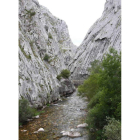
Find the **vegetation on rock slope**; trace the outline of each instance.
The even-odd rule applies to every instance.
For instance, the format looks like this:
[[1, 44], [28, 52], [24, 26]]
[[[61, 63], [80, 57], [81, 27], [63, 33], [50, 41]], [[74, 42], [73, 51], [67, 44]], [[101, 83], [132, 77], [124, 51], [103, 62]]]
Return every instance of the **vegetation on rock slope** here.
[[[118, 54], [117, 51], [112, 48], [111, 48], [108, 54], [106, 54], [101, 62], [97, 60], [92, 63], [92, 65], [91, 70], [90, 68], [91, 73], [88, 79], [84, 81], [83, 85], [79, 86], [78, 90], [80, 94], [87, 97], [89, 101], [88, 107], [89, 109], [88, 117], [87, 118], [87, 122], [89, 126], [90, 134], [93, 140], [93, 136], [96, 140], [99, 140], [109, 138], [110, 140], [114, 140], [116, 136], [116, 130], [112, 129], [120, 128], [118, 129], [117, 130], [117, 137], [120, 138], [121, 132], [120, 126], [121, 124], [121, 54]], [[113, 125], [111, 132], [112, 132], [112, 134], [108, 133], [111, 125]], [[108, 121], [107, 122], [106, 117], [108, 117], [112, 120], [113, 118], [113, 121]]]
[[62, 72], [57, 76], [57, 78], [59, 81], [62, 77], [67, 79], [67, 77], [68, 79], [70, 75], [70, 71], [66, 69], [64, 70], [60, 71]]
[[37, 111], [37, 109], [33, 108], [32, 109], [29, 105], [28, 99], [27, 101], [25, 98], [23, 98], [19, 100], [19, 122], [20, 126], [21, 124], [26, 122], [27, 120], [32, 118], [32, 117], [40, 114], [41, 113], [43, 112], [41, 111]]

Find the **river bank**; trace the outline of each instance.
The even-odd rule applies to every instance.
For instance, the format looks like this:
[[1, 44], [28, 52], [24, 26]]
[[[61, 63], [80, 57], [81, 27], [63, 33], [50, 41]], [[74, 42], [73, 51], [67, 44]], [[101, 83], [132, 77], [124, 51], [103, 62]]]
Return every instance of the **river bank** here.
[[[87, 103], [86, 98], [81, 97], [76, 94], [78, 94], [76, 90], [72, 95], [66, 98], [63, 98], [61, 102], [60, 100], [58, 103], [50, 105], [50, 106], [45, 108], [44, 110], [44, 114], [43, 112], [38, 119], [35, 119], [29, 122], [25, 125], [22, 126], [24, 127], [19, 128], [19, 140], [71, 140], [71, 138], [67, 136], [62, 136], [61, 132], [64, 131], [70, 131], [72, 128], [74, 132], [79, 132], [81, 135], [81, 137], [77, 138], [73, 138], [73, 140], [87, 140], [88, 138], [87, 132], [88, 134], [88, 132], [86, 128], [77, 128], [78, 125], [81, 124], [85, 123], [87, 113], [86, 106], [87, 108]], [[44, 130], [44, 132], [43, 132], [33, 133], [39, 129], [39, 128], [43, 128]], [[26, 132], [22, 131], [24, 130], [28, 130]]]

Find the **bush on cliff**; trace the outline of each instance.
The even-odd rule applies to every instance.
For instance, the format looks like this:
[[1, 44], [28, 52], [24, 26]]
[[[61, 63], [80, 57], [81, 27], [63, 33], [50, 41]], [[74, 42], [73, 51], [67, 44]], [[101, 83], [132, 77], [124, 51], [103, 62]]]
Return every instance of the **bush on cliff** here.
[[48, 38], [53, 39], [53, 38], [51, 34], [52, 33], [49, 33]]
[[43, 59], [44, 60], [48, 62], [49, 62], [50, 56], [47, 54], [46, 53]]
[[67, 77], [68, 79], [70, 75], [70, 71], [66, 69], [62, 70], [61, 72], [57, 77], [57, 78], [59, 81], [62, 77], [67, 79]]
[[90, 70], [92, 72], [87, 80], [85, 80], [84, 84], [78, 87], [78, 91], [83, 95], [88, 97], [89, 103], [88, 105], [89, 111], [87, 118], [87, 122], [89, 125], [89, 130], [94, 130], [91, 133], [93, 139], [93, 136], [96, 140], [100, 140], [105, 138], [102, 132], [103, 132], [103, 127], [108, 123], [106, 120], [106, 116], [111, 118], [115, 118], [117, 120], [121, 121], [121, 54], [118, 54], [117, 51], [112, 48], [111, 48], [108, 54], [105, 55], [102, 61], [103, 62], [96, 61], [92, 63], [92, 66]]
[[61, 76], [64, 78], [69, 78], [70, 74], [70, 71], [66, 69], [61, 71]]
[[60, 81], [62, 77], [61, 74], [59, 75], [57, 75], [57, 79]]

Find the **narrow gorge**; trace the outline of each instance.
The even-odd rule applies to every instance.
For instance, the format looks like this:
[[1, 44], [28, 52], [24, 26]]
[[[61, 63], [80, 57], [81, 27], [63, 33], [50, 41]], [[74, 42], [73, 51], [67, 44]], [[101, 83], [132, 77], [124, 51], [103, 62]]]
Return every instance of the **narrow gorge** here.
[[[75, 140], [87, 140], [87, 131], [84, 127], [84, 129], [77, 128], [77, 125], [85, 123], [87, 112], [87, 99], [79, 96], [76, 87], [82, 83], [90, 74], [88, 70], [91, 66], [91, 62], [95, 60], [102, 60], [104, 55], [109, 51], [109, 48], [113, 48], [120, 52], [121, 50], [121, 0], [106, 0], [103, 13], [101, 17], [97, 20], [89, 30], [83, 41], [79, 47], [73, 44], [70, 37], [67, 25], [64, 21], [52, 15], [50, 11], [45, 7], [39, 4], [39, 1], [35, 0], [19, 0], [19, 84], [19, 99], [26, 99], [29, 103], [30, 107], [35, 107], [36, 109], [40, 109], [45, 108], [44, 111], [38, 120], [36, 119], [23, 126], [19, 130], [19, 139], [27, 140], [29, 139], [38, 140], [51, 140], [55, 139], [66, 140], [72, 140], [68, 137], [61, 137], [60, 132], [63, 131], [69, 131], [74, 128], [75, 130], [81, 133], [83, 137], [75, 138]], [[71, 75], [68, 77], [63, 77], [61, 73], [64, 70], [69, 70]], [[44, 128], [44, 132], [38, 133], [33, 133], [40, 128]], [[60, 74], [62, 77], [59, 79]], [[23, 130], [27, 130], [24, 133]]]

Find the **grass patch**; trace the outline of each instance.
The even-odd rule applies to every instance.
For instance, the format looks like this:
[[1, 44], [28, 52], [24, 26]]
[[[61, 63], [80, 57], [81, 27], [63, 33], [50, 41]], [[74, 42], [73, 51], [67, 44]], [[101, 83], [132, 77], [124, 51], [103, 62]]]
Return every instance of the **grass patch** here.
[[40, 111], [37, 110], [35, 113], [35, 117], [36, 116], [41, 114], [46, 112], [42, 110]]
[[67, 79], [67, 77], [68, 79], [70, 75], [70, 71], [66, 69], [64, 69], [64, 71], [63, 69], [59, 75], [58, 74], [56, 78], [60, 81], [62, 77]]
[[62, 77], [61, 74], [59, 75], [57, 75], [57, 79], [60, 81]]
[[33, 9], [28, 10], [26, 9], [25, 9], [27, 13], [30, 20], [32, 20], [30, 19], [37, 14], [35, 13], [37, 12], [33, 11]]
[[43, 59], [44, 60], [48, 62], [49, 62], [50, 56], [47, 54], [46, 53]]
[[50, 38], [48, 39], [53, 39], [52, 35], [51, 34], [50, 32], [48, 36]]

